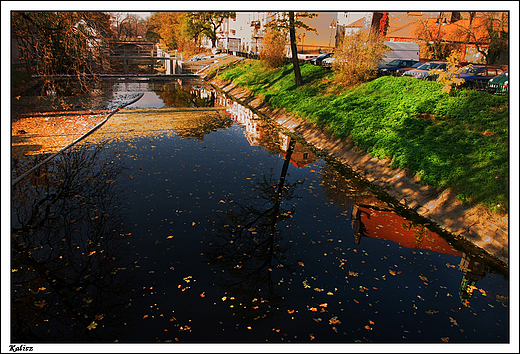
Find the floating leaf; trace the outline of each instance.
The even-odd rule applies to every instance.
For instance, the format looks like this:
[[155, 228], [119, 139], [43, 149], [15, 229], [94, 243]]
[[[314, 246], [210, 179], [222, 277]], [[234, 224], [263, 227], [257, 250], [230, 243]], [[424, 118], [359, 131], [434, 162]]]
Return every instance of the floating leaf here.
[[329, 321], [329, 324], [332, 325], [337, 325], [341, 324], [341, 321], [337, 319], [337, 316], [332, 317]]
[[496, 299], [498, 302], [505, 303], [507, 301], [507, 297], [499, 295], [496, 295]]
[[166, 238], [169, 239], [173, 238], [173, 236], [171, 235]]
[[443, 337], [440, 339], [444, 342], [449, 342], [449, 337]]
[[87, 328], [88, 330], [92, 330], [96, 328], [98, 324], [94, 321], [88, 325]]

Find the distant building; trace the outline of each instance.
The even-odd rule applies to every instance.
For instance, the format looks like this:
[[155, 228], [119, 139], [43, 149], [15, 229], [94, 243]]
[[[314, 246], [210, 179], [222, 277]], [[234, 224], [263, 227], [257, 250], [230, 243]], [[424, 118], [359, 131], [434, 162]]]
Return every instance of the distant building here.
[[[496, 16], [498, 21], [506, 13], [489, 13], [467, 12], [409, 12], [317, 12], [318, 16], [311, 18], [300, 18], [308, 25], [316, 29], [317, 33], [301, 29], [297, 30], [297, 46], [299, 54], [318, 54], [332, 51], [339, 43], [344, 36], [355, 33], [363, 29], [373, 29], [384, 35], [384, 41], [399, 42], [414, 42], [420, 44], [421, 60], [429, 59], [430, 52], [428, 48], [431, 44], [421, 39], [419, 33], [426, 26], [439, 36], [438, 40], [446, 45], [459, 48], [462, 52], [461, 61], [467, 61], [477, 63], [481, 62], [485, 59], [478, 49], [485, 50], [487, 46], [485, 32], [486, 28], [484, 24], [487, 16]], [[279, 16], [280, 12], [237, 12], [234, 19], [229, 18], [225, 20], [218, 35], [218, 48], [232, 52], [242, 52], [250, 54], [259, 54], [263, 46], [263, 40], [267, 23]], [[479, 40], [473, 42], [460, 34], [468, 31], [469, 27]], [[508, 55], [505, 50], [499, 61], [507, 63]], [[202, 44], [211, 49], [211, 41], [205, 40]]]

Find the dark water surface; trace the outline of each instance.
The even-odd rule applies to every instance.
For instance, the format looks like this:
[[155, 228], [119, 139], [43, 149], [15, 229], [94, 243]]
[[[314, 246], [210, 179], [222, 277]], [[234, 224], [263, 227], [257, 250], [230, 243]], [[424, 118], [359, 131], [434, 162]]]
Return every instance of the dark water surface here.
[[358, 342], [393, 343], [507, 343], [509, 339], [509, 291], [507, 275], [449, 243], [433, 231], [394, 212], [390, 204], [378, 199], [363, 182], [344, 171], [340, 173], [310, 148], [257, 117], [253, 112], [200, 85], [183, 90], [179, 82], [161, 90], [146, 92], [142, 100], [112, 117], [107, 124], [80, 145], [57, 158], [13, 189], [12, 308], [12, 342], [141, 342], [222, 343], [309, 342], [346, 343]]

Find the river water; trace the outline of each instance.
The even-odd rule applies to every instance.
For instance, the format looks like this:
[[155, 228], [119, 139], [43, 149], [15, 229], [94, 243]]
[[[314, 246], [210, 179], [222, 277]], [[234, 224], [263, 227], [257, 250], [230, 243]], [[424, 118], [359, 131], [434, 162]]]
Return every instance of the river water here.
[[[59, 156], [13, 188], [12, 217], [12, 342], [40, 342], [239, 343], [367, 343], [507, 343], [509, 339], [509, 284], [506, 273], [407, 215], [397, 212], [389, 201], [382, 200], [369, 185], [333, 161], [250, 110], [200, 82], [179, 80], [170, 82], [120, 80], [107, 82], [115, 93], [144, 92], [143, 98], [111, 117], [105, 125], [80, 144]], [[28, 165], [36, 163], [38, 157], [25, 160]]]

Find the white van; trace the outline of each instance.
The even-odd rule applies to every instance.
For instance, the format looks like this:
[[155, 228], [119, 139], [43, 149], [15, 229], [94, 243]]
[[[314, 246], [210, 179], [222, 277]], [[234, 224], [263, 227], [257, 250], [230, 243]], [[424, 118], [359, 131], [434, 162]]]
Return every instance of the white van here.
[[411, 42], [392, 42], [388, 41], [383, 43], [392, 49], [392, 52], [387, 53], [381, 64], [385, 64], [395, 59], [414, 60], [419, 61], [419, 44]]

